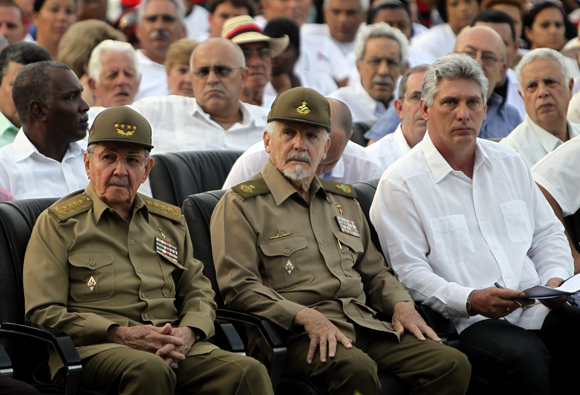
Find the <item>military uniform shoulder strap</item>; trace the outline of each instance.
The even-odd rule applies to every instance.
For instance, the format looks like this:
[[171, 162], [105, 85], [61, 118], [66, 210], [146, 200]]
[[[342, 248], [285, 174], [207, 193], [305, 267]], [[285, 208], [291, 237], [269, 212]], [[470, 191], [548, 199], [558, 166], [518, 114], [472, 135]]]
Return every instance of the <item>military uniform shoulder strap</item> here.
[[263, 178], [259, 178], [257, 179], [249, 180], [232, 187], [232, 190], [238, 194], [244, 199], [259, 195], [269, 193], [270, 189]]
[[80, 192], [69, 195], [59, 200], [49, 207], [48, 212], [61, 222], [73, 217], [83, 212], [90, 210], [93, 206], [93, 202], [84, 192], [80, 191]]
[[145, 196], [141, 195], [144, 202], [150, 212], [164, 217], [169, 219], [175, 222], [181, 222], [181, 209], [178, 207], [162, 201]]
[[356, 193], [353, 186], [348, 184], [340, 183], [330, 180], [319, 178], [319, 180], [323, 188], [328, 192], [352, 198], [356, 198]]

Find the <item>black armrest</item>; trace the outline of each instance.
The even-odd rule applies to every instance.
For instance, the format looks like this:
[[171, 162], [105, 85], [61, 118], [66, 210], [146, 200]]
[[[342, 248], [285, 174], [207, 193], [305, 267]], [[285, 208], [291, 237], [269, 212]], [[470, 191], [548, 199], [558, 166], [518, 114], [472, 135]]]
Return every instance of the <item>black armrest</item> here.
[[282, 372], [287, 351], [285, 343], [284, 329], [272, 323], [266, 319], [253, 314], [246, 313], [224, 309], [217, 309], [217, 318], [226, 320], [235, 324], [237, 330], [245, 335], [247, 343], [248, 339], [247, 332], [249, 326], [254, 329], [251, 333], [259, 332], [260, 338], [247, 348], [248, 354], [253, 357], [264, 362], [260, 355], [266, 356], [267, 360], [266, 366], [268, 366], [273, 387], [275, 391]]
[[218, 346], [222, 349], [235, 353], [245, 355], [245, 345], [238, 333], [233, 324], [224, 320], [220, 319], [216, 319], [214, 323], [215, 329], [215, 335], [210, 341]]
[[11, 377], [13, 373], [12, 364], [10, 358], [2, 346], [0, 346], [0, 375], [10, 376]]
[[63, 332], [51, 332], [30, 326], [5, 322], [0, 327], [0, 337], [10, 337], [24, 339], [28, 341], [35, 340], [51, 345], [58, 354], [65, 367], [66, 375], [66, 386], [65, 395], [71, 395], [76, 394], [82, 370], [81, 360], [74, 344], [68, 335]]

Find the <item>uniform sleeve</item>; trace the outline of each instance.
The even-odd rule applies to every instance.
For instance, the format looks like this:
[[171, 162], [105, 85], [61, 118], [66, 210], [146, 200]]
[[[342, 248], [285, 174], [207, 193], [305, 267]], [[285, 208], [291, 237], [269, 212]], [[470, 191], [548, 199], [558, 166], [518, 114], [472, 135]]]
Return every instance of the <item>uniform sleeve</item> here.
[[287, 329], [291, 329], [294, 315], [305, 306], [289, 301], [269, 287], [264, 285], [259, 271], [260, 262], [257, 247], [257, 237], [246, 216], [241, 197], [230, 190], [220, 201], [213, 213], [211, 221], [211, 229], [212, 247], [218, 282], [222, 296], [227, 307], [236, 310], [257, 314]]
[[27, 321], [46, 329], [60, 330], [66, 332], [72, 339], [76, 346], [82, 346], [107, 341], [107, 330], [114, 322], [97, 314], [69, 312], [67, 306], [69, 287], [69, 276], [68, 251], [73, 238], [67, 236], [68, 232], [74, 225], [74, 219], [61, 224], [46, 211], [39, 215], [26, 250], [24, 262], [23, 277], [25, 301], [25, 316]]
[[184, 219], [181, 225], [184, 230], [185, 236], [185, 249], [184, 253], [185, 259], [184, 265], [188, 270], [184, 271], [177, 283], [177, 291], [176, 298], [182, 326], [187, 326], [201, 330], [204, 334], [206, 339], [214, 335], [214, 329], [215, 311], [217, 307], [214, 301], [215, 294], [211, 287], [211, 283], [203, 273], [203, 264], [198, 260], [193, 257], [193, 249], [188, 229]]

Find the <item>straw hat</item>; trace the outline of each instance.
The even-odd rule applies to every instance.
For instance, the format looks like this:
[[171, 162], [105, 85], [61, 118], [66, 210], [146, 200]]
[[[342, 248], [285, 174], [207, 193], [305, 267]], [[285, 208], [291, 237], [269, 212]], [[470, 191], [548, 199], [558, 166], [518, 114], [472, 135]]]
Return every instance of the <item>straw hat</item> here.
[[262, 42], [267, 42], [272, 52], [272, 56], [275, 57], [284, 51], [288, 44], [289, 40], [288, 35], [280, 38], [272, 38], [265, 35], [263, 29], [258, 25], [256, 23], [253, 18], [247, 15], [236, 16], [225, 21], [222, 29], [221, 36], [230, 40], [239, 45], [247, 43]]

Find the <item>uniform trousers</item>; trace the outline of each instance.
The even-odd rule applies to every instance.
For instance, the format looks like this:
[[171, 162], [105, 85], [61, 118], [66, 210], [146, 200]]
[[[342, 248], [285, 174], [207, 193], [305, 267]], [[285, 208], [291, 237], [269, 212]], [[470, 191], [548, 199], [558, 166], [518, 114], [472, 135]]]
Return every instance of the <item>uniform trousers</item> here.
[[217, 349], [207, 354], [197, 355], [188, 355], [185, 360], [180, 362], [177, 370], [173, 370], [156, 354], [124, 347], [104, 351], [84, 360], [81, 381], [81, 386], [113, 394], [141, 395], [145, 394], [172, 395], [174, 391], [183, 394], [221, 394], [226, 395], [241, 394], [274, 394], [266, 367], [255, 359]]
[[5, 395], [40, 395], [40, 393], [37, 389], [32, 386], [28, 384], [11, 378], [12, 377], [4, 376], [0, 375], [0, 394]]
[[357, 391], [365, 395], [379, 394], [380, 388], [377, 372], [382, 371], [392, 373], [410, 384], [412, 388], [411, 394], [464, 394], [467, 390], [470, 378], [471, 368], [466, 356], [457, 350], [429, 339], [421, 342], [413, 335], [409, 333], [402, 334], [400, 342], [394, 334], [372, 330], [356, 326], [356, 342], [350, 350], [338, 343], [336, 357], [330, 358], [324, 363], [320, 361], [320, 355], [317, 351], [311, 365], [306, 362], [310, 341], [307, 334], [299, 336], [289, 342], [284, 372], [305, 376], [319, 382], [328, 383], [328, 394], [352, 394]]
[[[490, 319], [473, 324], [460, 333], [460, 349], [468, 356], [473, 368], [473, 373], [488, 381], [495, 394], [512, 394], [517, 393], [532, 395], [562, 394], [577, 386], [577, 360], [580, 350], [580, 308], [565, 306], [559, 309], [552, 310], [546, 317], [540, 330], [526, 330], [503, 319]], [[487, 393], [484, 389], [470, 387], [470, 393]]]

